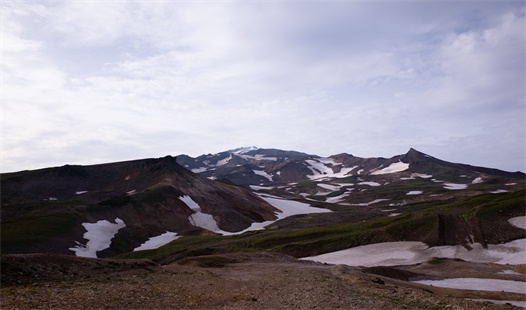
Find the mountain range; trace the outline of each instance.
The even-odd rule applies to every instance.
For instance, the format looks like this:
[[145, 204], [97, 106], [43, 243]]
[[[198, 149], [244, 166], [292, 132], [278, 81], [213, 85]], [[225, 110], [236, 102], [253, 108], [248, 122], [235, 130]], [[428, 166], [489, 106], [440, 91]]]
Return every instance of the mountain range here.
[[[157, 247], [182, 236], [238, 234], [255, 229], [305, 228], [322, 227], [412, 214], [423, 206], [452, 203], [480, 195], [514, 193], [525, 188], [525, 174], [521, 172], [508, 172], [496, 169], [447, 162], [412, 149], [406, 153], [389, 158], [361, 158], [345, 153], [325, 157], [294, 151], [250, 147], [235, 149], [215, 154], [202, 155], [195, 158], [185, 155], [85, 166], [73, 165], [1, 174], [2, 207], [1, 211], [2, 253], [26, 253], [47, 252], [96, 257], [108, 257], [140, 249], [148, 242], [158, 240]], [[497, 235], [481, 226], [481, 220], [473, 218], [471, 222], [463, 223], [452, 213], [445, 212], [436, 217], [437, 227], [419, 237], [413, 237], [420, 229], [385, 238], [398, 239], [414, 238], [433, 244], [466, 244], [466, 238], [483, 244], [499, 238], [510, 240], [519, 236], [521, 231], [505, 228]], [[514, 215], [521, 214], [519, 206], [508, 212]]]

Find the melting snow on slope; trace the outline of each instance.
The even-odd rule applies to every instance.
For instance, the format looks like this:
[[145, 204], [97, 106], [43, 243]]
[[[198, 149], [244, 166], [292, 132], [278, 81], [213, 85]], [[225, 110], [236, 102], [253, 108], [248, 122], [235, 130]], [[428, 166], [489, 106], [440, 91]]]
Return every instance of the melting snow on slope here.
[[364, 185], [375, 186], [379, 186], [382, 185], [376, 182], [361, 182], [357, 184], [360, 185]]
[[282, 212], [276, 214], [277, 218], [276, 220], [261, 222], [255, 222], [250, 226], [244, 230], [236, 232], [228, 232], [220, 229], [212, 215], [202, 213], [199, 205], [189, 196], [186, 195], [178, 198], [189, 206], [195, 213], [189, 217], [189, 221], [194, 225], [223, 235], [234, 235], [241, 234], [248, 231], [259, 230], [263, 229], [267, 226], [281, 219], [294, 215], [315, 213], [332, 212], [331, 210], [312, 207], [308, 204], [290, 200], [284, 200], [274, 196], [266, 195], [260, 195], [261, 198]]
[[264, 171], [257, 170], [253, 170], [253, 172], [257, 175], [258, 175], [262, 176], [266, 178], [270, 181], [274, 181], [273, 180], [272, 176]]
[[331, 185], [329, 184], [319, 183], [316, 185], [325, 189], [327, 189], [331, 191], [336, 191], [340, 189], [340, 186]]
[[478, 243], [472, 244], [473, 250], [469, 251], [461, 246], [447, 246], [433, 247], [429, 248], [425, 243], [419, 242], [392, 242], [372, 244], [315, 256], [302, 258], [306, 260], [312, 260], [324, 263], [337, 264], [344, 264], [352, 266], [363, 266], [368, 267], [379, 266], [411, 265], [426, 261], [434, 257], [442, 257], [482, 263], [492, 263], [517, 265], [526, 263], [526, 239], [521, 239], [507, 243], [494, 245], [490, 244], [487, 249]]
[[[466, 261], [482, 263], [493, 263], [515, 265], [519, 265], [526, 264], [526, 239], [520, 239], [502, 244], [489, 244], [487, 248], [478, 243], [471, 244], [472, 250], [468, 250], [462, 246], [450, 246], [428, 247], [425, 243], [409, 241], [399, 242], [391, 242], [371, 244], [315, 256], [307, 257], [301, 259], [333, 264], [344, 264], [352, 266], [363, 266], [367, 267], [378, 266], [410, 265], [420, 263], [428, 260], [434, 257], [440, 257], [456, 259], [461, 259]], [[510, 224], [521, 228], [526, 229], [526, 215], [509, 219]]]
[[182, 201], [191, 209], [195, 212], [188, 217], [190, 223], [195, 226], [199, 227], [218, 233], [224, 232], [218, 227], [216, 222], [212, 215], [208, 214], [202, 212], [200, 207], [190, 196], [186, 195], [178, 198]]
[[181, 236], [177, 236], [177, 233], [167, 231], [166, 233], [153, 237], [152, 237], [138, 247], [133, 250], [134, 251], [139, 251], [144, 250], [155, 249], [160, 247], [171, 242], [172, 241], [177, 239]]
[[481, 177], [479, 177], [475, 178], [472, 182], [472, 184], [484, 183], [483, 182], [483, 181]]
[[281, 212], [276, 213], [277, 219], [269, 221], [261, 222], [254, 222], [251, 226], [246, 229], [242, 231], [231, 233], [233, 232], [223, 232], [223, 235], [231, 235], [240, 234], [249, 231], [258, 230], [262, 230], [267, 226], [277, 221], [290, 216], [302, 214], [321, 213], [332, 212], [331, 210], [320, 208], [313, 207], [306, 203], [290, 200], [285, 200], [274, 196], [268, 195], [258, 194], [261, 198], [277, 209], [281, 211]]
[[524, 294], [526, 291], [526, 282], [518, 281], [494, 279], [470, 278], [448, 278], [450, 279], [436, 280], [423, 280], [413, 281], [411, 282], [440, 287], [460, 289], [478, 290], [485, 291], [495, 291], [500, 292], [500, 291]]
[[366, 203], [362, 203], [352, 204], [354, 206], [369, 206], [376, 203], [389, 200], [390, 199], [377, 199], [375, 200], [374, 200], [370, 202]]
[[76, 256], [97, 258], [97, 252], [109, 248], [111, 244], [111, 240], [120, 229], [126, 226], [124, 222], [120, 218], [116, 218], [114, 223], [104, 220], [97, 221], [96, 223], [85, 223], [81, 224], [86, 228], [86, 233], [82, 236], [89, 241], [84, 245], [78, 242], [77, 241], [77, 246], [68, 249], [75, 252]]
[[516, 227], [521, 228], [526, 230], [526, 216], [518, 216], [520, 217], [515, 217], [508, 220], [508, 222], [512, 225]]
[[311, 170], [313, 174], [306, 177], [312, 180], [323, 178], [344, 178], [350, 175], [351, 171], [359, 166], [355, 166], [346, 168], [341, 168], [339, 172], [335, 173], [328, 165], [335, 166], [342, 166], [330, 158], [318, 158], [313, 160], [308, 160], [304, 161], [308, 164], [307, 168]]
[[404, 171], [408, 169], [409, 168], [409, 164], [408, 163], [404, 163], [400, 161], [399, 162], [393, 163], [386, 167], [380, 170], [375, 171], [370, 174], [374, 175], [378, 175], [394, 173]]
[[449, 183], [445, 183], [444, 186], [445, 189], [454, 190], [460, 190], [465, 189], [469, 186], [466, 184], [461, 184]]

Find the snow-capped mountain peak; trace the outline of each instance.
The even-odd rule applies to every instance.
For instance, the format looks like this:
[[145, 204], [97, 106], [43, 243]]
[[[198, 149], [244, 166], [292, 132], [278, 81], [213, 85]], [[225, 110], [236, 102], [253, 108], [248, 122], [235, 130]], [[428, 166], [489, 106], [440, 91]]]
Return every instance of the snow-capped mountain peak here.
[[245, 154], [251, 151], [258, 150], [259, 148], [255, 146], [251, 146], [247, 147], [242, 147], [226, 151], [227, 153], [231, 153], [239, 155], [241, 154]]

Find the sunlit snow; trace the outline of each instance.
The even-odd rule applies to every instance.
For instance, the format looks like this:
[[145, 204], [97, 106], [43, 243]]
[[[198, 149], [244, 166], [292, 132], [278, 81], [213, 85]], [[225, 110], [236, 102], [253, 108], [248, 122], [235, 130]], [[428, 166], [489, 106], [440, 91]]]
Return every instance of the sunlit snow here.
[[85, 246], [77, 241], [77, 246], [68, 249], [75, 252], [76, 256], [97, 258], [97, 252], [109, 248], [111, 244], [111, 240], [120, 229], [126, 226], [124, 222], [120, 218], [116, 218], [114, 223], [104, 220], [97, 221], [96, 223], [82, 223], [86, 230], [83, 236], [88, 241]]
[[415, 191], [410, 191], [405, 195], [419, 195], [423, 193], [423, 191], [413, 190]]
[[153, 237], [152, 237], [144, 243], [142, 244], [138, 247], [133, 250], [134, 251], [139, 251], [144, 250], [155, 249], [160, 247], [171, 242], [172, 241], [177, 239], [181, 236], [177, 236], [177, 233], [167, 231], [166, 233]]

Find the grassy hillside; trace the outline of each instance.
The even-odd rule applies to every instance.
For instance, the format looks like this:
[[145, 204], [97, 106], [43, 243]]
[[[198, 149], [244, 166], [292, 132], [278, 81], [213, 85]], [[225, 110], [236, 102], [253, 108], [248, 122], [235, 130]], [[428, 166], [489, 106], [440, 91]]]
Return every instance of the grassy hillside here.
[[[510, 193], [481, 195], [460, 201], [440, 204], [436, 203], [408, 206], [400, 216], [379, 218], [363, 222], [345, 223], [331, 226], [296, 229], [274, 229], [250, 232], [241, 235], [228, 237], [214, 236], [191, 236], [183, 237], [158, 249], [124, 254], [120, 258], [148, 258], [165, 263], [192, 256], [236, 252], [271, 251], [279, 252], [297, 257], [310, 256], [366, 244], [391, 241], [401, 241], [405, 240], [422, 241], [430, 245], [455, 244], [465, 243], [469, 235], [475, 236], [473, 242], [488, 243], [504, 242], [524, 237], [524, 231], [514, 227], [507, 222], [510, 217], [525, 215], [525, 190]], [[315, 218], [316, 213], [309, 216]]]

